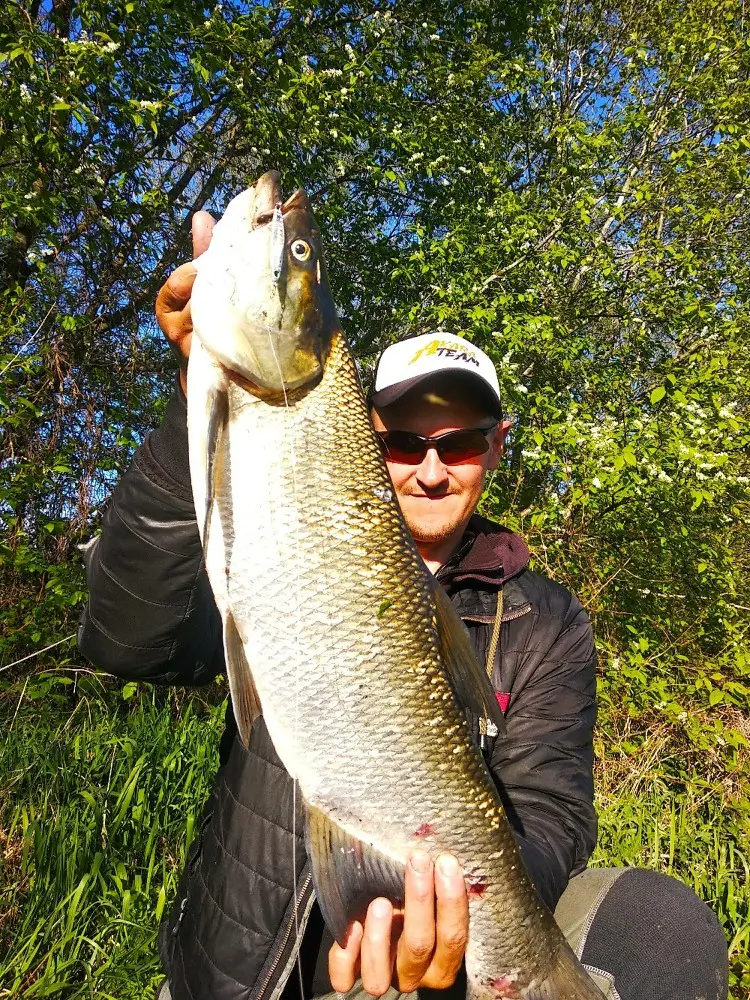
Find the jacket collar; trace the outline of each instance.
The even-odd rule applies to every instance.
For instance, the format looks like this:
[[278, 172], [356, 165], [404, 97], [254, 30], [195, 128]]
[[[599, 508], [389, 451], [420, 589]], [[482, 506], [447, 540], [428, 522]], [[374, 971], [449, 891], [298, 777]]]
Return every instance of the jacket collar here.
[[506, 528], [475, 514], [469, 522], [458, 550], [450, 560], [442, 566], [435, 577], [449, 590], [459, 583], [470, 580], [497, 588], [520, 573], [526, 568], [530, 558], [530, 552], [524, 540]]

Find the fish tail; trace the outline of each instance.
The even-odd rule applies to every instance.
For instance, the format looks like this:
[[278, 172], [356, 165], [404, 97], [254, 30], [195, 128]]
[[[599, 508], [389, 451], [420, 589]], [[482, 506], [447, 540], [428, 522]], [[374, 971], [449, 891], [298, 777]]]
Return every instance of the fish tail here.
[[493, 978], [468, 976], [467, 989], [467, 1000], [602, 1000], [603, 994], [567, 944], [563, 941], [563, 945], [558, 951], [545, 979], [524, 985], [519, 981], [520, 977], [517, 973], [511, 972]]
[[603, 995], [597, 985], [574, 955], [563, 952], [548, 977], [541, 984], [532, 987], [522, 995], [525, 1000], [602, 1000]]

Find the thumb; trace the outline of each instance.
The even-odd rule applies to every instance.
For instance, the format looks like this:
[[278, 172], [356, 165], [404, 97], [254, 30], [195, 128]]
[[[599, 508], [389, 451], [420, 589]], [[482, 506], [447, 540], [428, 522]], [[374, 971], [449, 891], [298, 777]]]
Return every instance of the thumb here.
[[197, 258], [207, 250], [211, 240], [212, 231], [217, 221], [206, 211], [198, 211], [193, 215], [191, 225], [192, 231], [193, 253], [194, 259]]

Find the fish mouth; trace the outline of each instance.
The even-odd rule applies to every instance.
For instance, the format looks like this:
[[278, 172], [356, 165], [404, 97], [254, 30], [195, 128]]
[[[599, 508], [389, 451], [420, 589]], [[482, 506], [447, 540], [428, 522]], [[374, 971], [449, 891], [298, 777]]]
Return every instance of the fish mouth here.
[[315, 377], [295, 386], [283, 387], [279, 389], [271, 389], [253, 381], [245, 375], [220, 363], [220, 367], [228, 379], [241, 389], [250, 394], [259, 398], [268, 403], [286, 406], [301, 399], [317, 386], [322, 378], [322, 371]]
[[283, 215], [295, 210], [311, 213], [312, 209], [306, 191], [302, 188], [297, 189], [286, 201], [282, 201], [281, 177], [280, 171], [270, 170], [263, 174], [255, 184], [255, 200], [251, 223], [254, 229], [267, 225], [272, 221], [274, 212], [278, 207]]

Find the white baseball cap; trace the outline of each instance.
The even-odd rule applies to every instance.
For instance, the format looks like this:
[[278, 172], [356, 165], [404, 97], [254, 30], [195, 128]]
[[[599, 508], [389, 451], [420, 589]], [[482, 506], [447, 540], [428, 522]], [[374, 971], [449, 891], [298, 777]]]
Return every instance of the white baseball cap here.
[[501, 418], [502, 414], [499, 383], [494, 365], [488, 356], [474, 344], [448, 332], [437, 331], [405, 340], [390, 346], [382, 354], [378, 363], [371, 401], [376, 407], [387, 406], [417, 385], [436, 375], [455, 372], [458, 377], [475, 383], [483, 405], [488, 405], [492, 415]]

